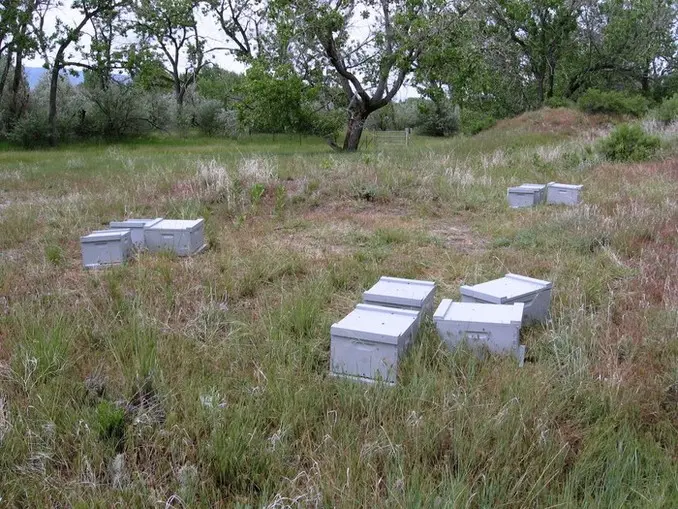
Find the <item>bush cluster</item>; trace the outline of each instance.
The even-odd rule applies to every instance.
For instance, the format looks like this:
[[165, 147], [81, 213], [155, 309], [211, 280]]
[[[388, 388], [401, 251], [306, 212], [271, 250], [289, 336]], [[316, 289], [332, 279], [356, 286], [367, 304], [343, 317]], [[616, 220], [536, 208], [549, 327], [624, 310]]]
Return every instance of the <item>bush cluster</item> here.
[[667, 124], [668, 124], [674, 121], [678, 120], [678, 94], [675, 94], [673, 97], [669, 98], [662, 102], [657, 111], [657, 119]]
[[460, 121], [460, 127], [462, 132], [467, 135], [473, 135], [478, 133], [495, 125], [496, 119], [489, 113], [465, 108], [461, 110]]
[[600, 151], [609, 161], [642, 161], [647, 159], [653, 155], [660, 146], [660, 140], [657, 136], [649, 135], [638, 125], [623, 124], [613, 130], [609, 136], [600, 142]]
[[597, 113], [627, 115], [639, 117], [646, 113], [649, 107], [649, 101], [645, 98], [639, 95], [628, 95], [621, 92], [613, 91], [602, 91], [594, 88], [588, 90], [582, 95], [578, 99], [577, 103], [580, 109], [589, 113]]

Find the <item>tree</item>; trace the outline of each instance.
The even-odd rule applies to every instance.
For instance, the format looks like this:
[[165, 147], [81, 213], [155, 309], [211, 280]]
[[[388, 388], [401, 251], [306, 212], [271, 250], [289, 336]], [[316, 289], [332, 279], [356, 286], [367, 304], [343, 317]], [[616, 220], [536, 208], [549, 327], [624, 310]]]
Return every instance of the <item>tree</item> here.
[[38, 41], [39, 48], [45, 62], [45, 67], [50, 70], [50, 79], [48, 121], [50, 130], [49, 141], [50, 145], [55, 145], [58, 139], [56, 122], [57, 112], [57, 96], [60, 77], [63, 70], [68, 66], [90, 67], [89, 65], [81, 62], [67, 60], [72, 56], [69, 52], [71, 48], [79, 43], [85, 27], [98, 17], [112, 17], [127, 5], [127, 0], [75, 0], [70, 7], [78, 13], [78, 17], [72, 25], [58, 18], [53, 33], [47, 34], [44, 29], [46, 17], [50, 9], [57, 7], [59, 3], [51, 3], [51, 0], [46, 0], [36, 11], [33, 27]]
[[678, 19], [678, 3], [674, 0], [639, 0], [632, 2], [617, 0], [587, 0], [579, 20], [580, 29], [575, 46], [577, 50], [572, 59], [564, 92], [565, 96], [570, 97], [592, 85], [604, 88], [612, 85], [631, 86], [649, 94], [653, 84], [658, 84], [676, 70], [677, 45], [676, 34]]
[[484, 0], [484, 9], [489, 19], [488, 34], [495, 34], [504, 37], [506, 43], [515, 45], [523, 55], [527, 63], [527, 70], [537, 84], [537, 100], [540, 105], [554, 94], [556, 75], [561, 59], [571, 46], [578, 27], [577, 21], [582, 7], [583, 0]]
[[270, 72], [265, 63], [258, 60], [248, 70], [239, 89], [243, 98], [237, 105], [241, 122], [255, 132], [272, 133], [292, 131], [297, 132], [307, 130], [312, 114], [309, 105], [309, 98], [312, 93], [304, 84], [300, 77], [288, 66], [280, 66]]
[[[327, 2], [323, 0], [280, 0], [273, 4], [270, 15], [278, 27], [283, 26], [287, 31], [283, 33], [288, 42], [287, 49], [298, 54], [319, 58], [341, 87], [348, 103], [346, 132], [342, 149], [348, 151], [357, 151], [365, 123], [370, 114], [390, 103], [401, 88], [426, 44], [427, 39], [439, 29], [438, 14], [444, 7], [444, 3], [427, 0], [371, 0], [359, 5], [352, 1]], [[356, 23], [366, 25], [368, 34], [356, 40], [353, 29]], [[290, 37], [289, 32], [292, 26], [296, 32]]]
[[484, 10], [475, 4], [469, 4], [455, 15], [444, 14], [449, 18], [445, 23], [453, 29], [441, 31], [429, 38], [429, 42], [416, 63], [414, 77], [418, 92], [432, 102], [423, 108], [430, 110], [432, 115], [425, 114], [422, 118], [448, 120], [450, 127], [454, 122], [454, 109], [450, 106], [457, 105], [463, 109], [488, 113], [494, 116], [504, 116], [522, 111], [529, 106], [530, 98], [525, 85], [528, 81], [520, 70], [523, 57], [514, 45], [506, 45], [502, 37], [489, 36]]
[[249, 0], [207, 0], [204, 11], [205, 15], [211, 13], [226, 38], [226, 44], [232, 44], [221, 49], [229, 52], [244, 61], [250, 61], [254, 58], [265, 53], [266, 45], [271, 41], [264, 41], [265, 36], [262, 31], [267, 11], [268, 3]]
[[[205, 56], [205, 42], [199, 33], [195, 15], [195, 4], [193, 0], [137, 0], [135, 5], [136, 29], [142, 39], [140, 46], [140, 53], [158, 53], [167, 65], [166, 72], [172, 82], [177, 108], [177, 114], [181, 116], [186, 93], [189, 87], [195, 83], [200, 72], [206, 63]], [[159, 57], [153, 61], [161, 61]]]
[[201, 78], [197, 85], [197, 91], [200, 96], [206, 99], [216, 100], [220, 102], [224, 108], [231, 108], [239, 96], [237, 89], [242, 83], [244, 79], [243, 75], [228, 71], [214, 65], [205, 68], [201, 74]]

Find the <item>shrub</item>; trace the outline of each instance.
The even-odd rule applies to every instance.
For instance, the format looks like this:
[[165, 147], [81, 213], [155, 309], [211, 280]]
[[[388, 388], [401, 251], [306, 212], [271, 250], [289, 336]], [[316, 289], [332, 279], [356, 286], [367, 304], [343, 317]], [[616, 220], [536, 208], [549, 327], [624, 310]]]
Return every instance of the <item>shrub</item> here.
[[461, 111], [460, 120], [461, 130], [464, 134], [473, 135], [491, 127], [496, 123], [496, 119], [491, 114], [479, 111], [467, 109], [462, 109]]
[[596, 89], [588, 89], [578, 100], [578, 104], [579, 108], [589, 113], [600, 113], [626, 115], [639, 117], [648, 111], [649, 103], [647, 99], [639, 95], [630, 96], [621, 92], [613, 91], [603, 91]]
[[622, 124], [615, 129], [609, 136], [600, 142], [600, 150], [607, 159], [613, 161], [640, 161], [648, 159], [660, 146], [660, 140], [658, 137], [645, 133], [639, 125]]
[[220, 101], [214, 100], [204, 100], [196, 108], [195, 120], [198, 127], [202, 134], [210, 136], [224, 130], [220, 122], [223, 109]]
[[105, 441], [111, 441], [115, 448], [119, 449], [124, 439], [125, 431], [125, 414], [123, 409], [118, 407], [109, 401], [104, 401], [97, 406], [97, 428], [100, 438]]
[[544, 102], [544, 106], [555, 109], [556, 108], [570, 108], [574, 106], [574, 104], [571, 100], [561, 97], [550, 97]]
[[423, 134], [431, 136], [449, 136], [458, 132], [460, 124], [460, 114], [459, 107], [447, 101], [436, 102], [438, 103], [427, 102], [420, 105], [418, 122], [419, 126], [419, 131]]
[[65, 257], [62, 249], [57, 245], [51, 244], [45, 247], [45, 255], [47, 260], [54, 265], [59, 266], [64, 262]]
[[678, 119], [678, 94], [675, 94], [674, 96], [663, 101], [658, 109], [657, 114], [657, 119], [667, 124], [668, 124]]
[[37, 112], [31, 112], [18, 120], [8, 135], [8, 138], [10, 142], [20, 145], [24, 148], [28, 149], [48, 145], [50, 130], [46, 116], [42, 115]]
[[222, 135], [229, 137], [237, 137], [240, 132], [240, 126], [238, 120], [238, 113], [234, 110], [227, 110], [221, 109], [218, 115], [217, 121]]
[[92, 104], [89, 115], [90, 119], [92, 134], [108, 139], [115, 139], [138, 136], [147, 132], [150, 126], [146, 118], [146, 98], [141, 91], [133, 86], [113, 82], [106, 90], [97, 89], [88, 92], [88, 97]]

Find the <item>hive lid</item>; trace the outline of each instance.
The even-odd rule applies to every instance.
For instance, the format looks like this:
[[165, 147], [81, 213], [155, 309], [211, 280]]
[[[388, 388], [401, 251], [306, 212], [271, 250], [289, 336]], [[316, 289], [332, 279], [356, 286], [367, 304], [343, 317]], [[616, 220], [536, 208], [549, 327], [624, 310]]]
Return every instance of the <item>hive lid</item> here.
[[96, 230], [85, 236], [81, 237], [81, 242], [85, 243], [92, 242], [98, 242], [115, 240], [119, 240], [130, 236], [131, 234], [129, 229], [116, 229], [114, 230]]
[[147, 218], [132, 218], [122, 221], [114, 221], [110, 223], [109, 228], [140, 228], [149, 227], [163, 220], [162, 218], [157, 218], [153, 219]]
[[435, 283], [430, 281], [414, 280], [383, 276], [379, 280], [373, 287], [363, 293], [363, 300], [366, 302], [376, 302], [395, 305], [421, 308], [435, 289]]
[[463, 285], [460, 289], [461, 294], [499, 304], [521, 297], [527, 296], [552, 287], [552, 283], [547, 281], [532, 278], [520, 275], [508, 273], [504, 277], [472, 286]]
[[192, 231], [200, 227], [204, 222], [203, 217], [195, 220], [180, 220], [164, 219], [154, 224], [147, 227], [148, 230], [169, 231], [185, 230]]
[[537, 184], [529, 183], [525, 183], [518, 187], [520, 187], [539, 190], [543, 190], [548, 186], [545, 184]]
[[367, 304], [358, 304], [355, 309], [340, 321], [331, 326], [331, 334], [335, 335], [363, 340], [396, 345], [399, 339], [410, 330], [418, 318], [418, 312], [412, 310], [391, 308]]
[[500, 324], [507, 324], [520, 325], [522, 322], [524, 303], [515, 303], [508, 305], [467, 302], [454, 302], [450, 299], [443, 299], [434, 314], [433, 321], [452, 321], [465, 323]]
[[508, 188], [508, 192], [514, 194], [533, 194], [539, 191], [539, 189], [521, 186], [514, 186], [516, 187], [512, 187]]
[[549, 187], [552, 187], [558, 189], [577, 190], [581, 190], [583, 187], [583, 185], [557, 183], [553, 182], [549, 183]]

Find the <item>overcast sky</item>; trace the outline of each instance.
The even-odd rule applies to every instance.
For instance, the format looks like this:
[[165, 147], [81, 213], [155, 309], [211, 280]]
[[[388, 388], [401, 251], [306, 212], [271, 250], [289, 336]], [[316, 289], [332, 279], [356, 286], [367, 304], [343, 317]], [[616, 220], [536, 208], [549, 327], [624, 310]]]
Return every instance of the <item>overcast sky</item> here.
[[[207, 48], [224, 46], [224, 37], [215, 21], [210, 17], [206, 17], [198, 12], [197, 17], [199, 32], [205, 39]], [[46, 29], [48, 33], [53, 30], [57, 18], [74, 27], [79, 21], [80, 17], [77, 11], [65, 6], [62, 6], [51, 10], [47, 17], [46, 24]], [[222, 68], [231, 71], [241, 73], [245, 71], [245, 66], [225, 51], [215, 51], [209, 54], [209, 59]], [[400, 101], [410, 97], [419, 96], [413, 87], [402, 86], [395, 100]], [[25, 60], [26, 67], [43, 67], [44, 60], [37, 54], [34, 58]], [[361, 36], [360, 32], [367, 31], [367, 23], [358, 23], [353, 29], [356, 36]], [[89, 26], [84, 29], [85, 35], [82, 41], [84, 45], [88, 45], [88, 32], [92, 30]]]

